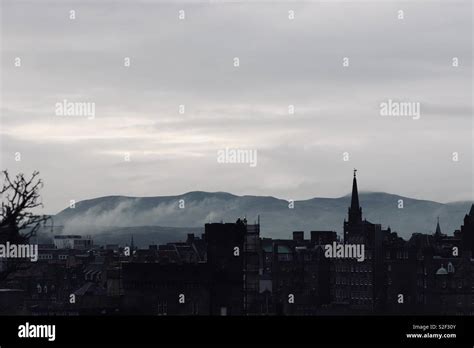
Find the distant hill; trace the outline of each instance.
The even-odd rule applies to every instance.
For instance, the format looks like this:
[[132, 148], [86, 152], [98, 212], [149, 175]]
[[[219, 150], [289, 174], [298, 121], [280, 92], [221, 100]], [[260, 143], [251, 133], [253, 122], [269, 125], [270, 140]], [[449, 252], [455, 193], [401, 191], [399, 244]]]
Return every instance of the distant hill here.
[[[307, 200], [295, 201], [293, 209], [289, 209], [287, 201], [273, 197], [253, 196], [238, 196], [223, 192], [212, 193], [196, 191], [177, 196], [143, 197], [108, 196], [78, 202], [74, 209], [67, 208], [53, 217], [55, 226], [61, 226], [62, 233], [91, 234], [102, 240], [128, 240], [130, 234], [144, 234], [144, 244], [165, 240], [174, 240], [172, 234], [176, 233], [176, 240], [183, 239], [186, 231], [202, 231], [205, 223], [212, 222], [234, 222], [237, 218], [246, 216], [249, 222], [254, 222], [259, 214], [262, 235], [275, 238], [288, 238], [293, 230], [302, 230], [308, 232], [312, 230], [333, 230], [341, 233], [344, 219], [350, 202], [350, 195], [338, 198], [315, 198]], [[363, 193], [359, 194], [364, 218], [374, 223], [380, 223], [384, 227], [389, 226], [401, 236], [408, 239], [413, 232], [433, 233], [438, 215], [443, 233], [452, 234], [454, 230], [460, 228], [465, 214], [469, 211], [472, 202], [456, 202], [444, 204], [431, 201], [414, 199], [386, 193]], [[405, 208], [399, 209], [397, 205], [401, 198]], [[184, 200], [184, 208], [180, 208], [180, 200]]]

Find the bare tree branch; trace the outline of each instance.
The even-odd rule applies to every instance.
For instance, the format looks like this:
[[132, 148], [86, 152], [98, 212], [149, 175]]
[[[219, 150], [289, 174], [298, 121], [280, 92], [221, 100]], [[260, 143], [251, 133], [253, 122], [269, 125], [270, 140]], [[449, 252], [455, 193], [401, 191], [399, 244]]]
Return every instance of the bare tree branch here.
[[[9, 243], [24, 244], [28, 243], [31, 238], [34, 237], [42, 225], [44, 226], [50, 217], [46, 215], [39, 215], [31, 210], [43, 206], [40, 199], [39, 191], [43, 187], [43, 183], [39, 176], [39, 171], [34, 171], [29, 179], [26, 179], [23, 173], [19, 173], [12, 179], [7, 170], [2, 171], [4, 178], [2, 187], [0, 191], [1, 202], [0, 215], [0, 243], [11, 242]], [[6, 270], [0, 271], [0, 280], [5, 279], [8, 275], [21, 267], [21, 263], [10, 260], [6, 262]]]

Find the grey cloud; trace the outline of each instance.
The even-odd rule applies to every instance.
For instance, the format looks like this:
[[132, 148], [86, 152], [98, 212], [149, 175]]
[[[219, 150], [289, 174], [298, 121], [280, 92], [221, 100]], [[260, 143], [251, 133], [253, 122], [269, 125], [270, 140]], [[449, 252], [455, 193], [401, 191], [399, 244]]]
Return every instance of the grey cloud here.
[[[41, 3], [4, 1], [2, 21], [2, 167], [15, 171], [40, 170], [45, 179], [44, 199], [47, 211], [55, 212], [66, 206], [69, 199], [80, 199], [113, 194], [126, 194], [131, 196], [173, 194], [196, 190], [221, 191], [282, 197], [340, 196], [348, 191], [345, 184], [352, 168], [358, 166], [365, 188], [442, 201], [472, 199], [472, 163], [471, 6], [468, 1], [452, 3], [427, 2], [279, 3], [253, 3], [213, 4], [145, 2], [139, 3], [52, 2], [48, 7]], [[54, 103], [65, 98], [97, 102], [97, 118], [93, 121], [59, 119], [53, 115]], [[214, 152], [224, 146], [250, 147], [259, 150], [258, 168], [218, 166]], [[422, 106], [422, 118], [417, 121], [380, 118], [378, 105], [387, 98], [418, 101]], [[66, 17], [70, 8], [77, 10], [77, 20], [71, 23]], [[453, 150], [462, 153], [461, 161], [455, 164], [450, 160]], [[177, 21], [177, 10], [186, 9], [187, 21]], [[22, 56], [23, 66], [19, 69], [12, 66], [15, 56]], [[14, 151], [21, 151], [24, 159], [21, 163], [13, 162]], [[398, 22], [396, 15], [399, 8], [404, 8], [406, 19]], [[126, 70], [122, 65], [125, 56], [131, 56], [132, 66]], [[132, 162], [124, 163], [122, 154], [127, 151], [132, 152]], [[450, 66], [453, 56], [459, 57], [461, 65], [457, 69]], [[296, 115], [286, 115], [288, 104], [295, 104]], [[297, 13], [294, 22], [286, 18], [290, 7]], [[235, 70], [231, 60], [238, 55], [242, 65]], [[343, 56], [350, 56], [350, 68], [342, 68]], [[351, 152], [351, 161], [341, 161], [343, 151]], [[186, 104], [186, 114], [176, 112], [179, 104]]]

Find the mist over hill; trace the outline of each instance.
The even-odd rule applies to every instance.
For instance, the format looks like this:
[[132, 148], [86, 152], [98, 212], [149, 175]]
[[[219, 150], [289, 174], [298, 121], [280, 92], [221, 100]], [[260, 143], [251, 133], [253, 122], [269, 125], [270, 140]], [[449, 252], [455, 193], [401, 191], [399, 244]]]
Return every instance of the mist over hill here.
[[[294, 208], [290, 210], [288, 201], [266, 196], [239, 196], [223, 192], [212, 193], [197, 191], [175, 196], [141, 197], [109, 196], [77, 202], [75, 208], [67, 208], [53, 216], [55, 226], [59, 226], [60, 234], [93, 234], [97, 240], [116, 242], [128, 239], [131, 234], [138, 235], [142, 234], [143, 243], [182, 240], [187, 232], [203, 231], [204, 224], [210, 222], [232, 222], [241, 217], [246, 217], [252, 224], [260, 214], [262, 236], [277, 238], [288, 238], [293, 230], [302, 230], [308, 232], [312, 230], [333, 230], [341, 233], [350, 203], [350, 195], [337, 198], [316, 198], [294, 202]], [[389, 226], [402, 237], [409, 238], [413, 232], [433, 233], [438, 215], [443, 233], [451, 234], [461, 226], [464, 216], [468, 212], [472, 202], [455, 202], [445, 204], [431, 201], [414, 199], [387, 193], [375, 192], [361, 192], [359, 196], [364, 218], [374, 223], [380, 223], [384, 227]], [[403, 209], [398, 208], [398, 200], [403, 200]]]

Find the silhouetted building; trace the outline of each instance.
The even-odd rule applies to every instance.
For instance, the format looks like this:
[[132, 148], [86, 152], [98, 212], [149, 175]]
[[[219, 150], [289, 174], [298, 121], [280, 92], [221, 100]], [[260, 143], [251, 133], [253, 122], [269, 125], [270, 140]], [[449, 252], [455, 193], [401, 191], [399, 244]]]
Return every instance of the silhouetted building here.
[[385, 296], [383, 287], [385, 270], [383, 266], [383, 257], [382, 259], [383, 248], [382, 243], [384, 234], [390, 232], [382, 230], [381, 225], [371, 223], [362, 218], [362, 209], [359, 203], [358, 191], [356, 175], [356, 170], [354, 170], [351, 201], [351, 205], [348, 210], [348, 220], [344, 220], [344, 245], [364, 246], [365, 255], [363, 261], [353, 258], [338, 258], [334, 260], [333, 267], [333, 285], [332, 294], [335, 304], [344, 306], [345, 305], [362, 313], [377, 311], [383, 306]]
[[466, 257], [474, 258], [474, 203], [471, 208], [469, 213], [465, 215], [463, 224], [461, 227], [460, 233], [462, 241], [462, 248], [461, 252], [466, 254], [467, 253]]

